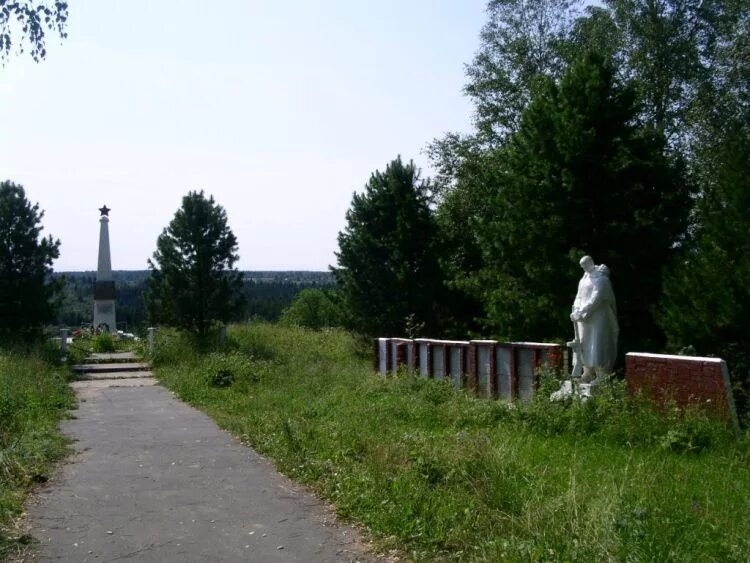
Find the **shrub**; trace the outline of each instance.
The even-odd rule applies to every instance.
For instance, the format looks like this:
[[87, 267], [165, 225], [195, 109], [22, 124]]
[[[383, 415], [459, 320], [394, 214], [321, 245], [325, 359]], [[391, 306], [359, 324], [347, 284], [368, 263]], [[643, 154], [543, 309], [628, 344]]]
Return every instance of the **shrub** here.
[[107, 353], [115, 351], [115, 343], [113, 337], [107, 332], [103, 332], [95, 336], [92, 343], [93, 351], [100, 353]]
[[281, 320], [282, 324], [297, 326], [313, 329], [320, 329], [340, 326], [344, 324], [343, 304], [339, 293], [331, 290], [313, 288], [309, 288], [301, 291], [287, 309], [282, 313]]

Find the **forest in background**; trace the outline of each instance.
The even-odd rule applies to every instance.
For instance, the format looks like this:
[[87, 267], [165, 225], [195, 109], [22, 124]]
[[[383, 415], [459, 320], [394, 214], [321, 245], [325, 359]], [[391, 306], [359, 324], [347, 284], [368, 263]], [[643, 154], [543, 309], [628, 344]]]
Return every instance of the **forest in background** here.
[[[236, 321], [256, 318], [271, 321], [277, 321], [283, 310], [288, 307], [298, 293], [304, 289], [327, 288], [333, 287], [335, 283], [330, 272], [320, 271], [244, 271], [242, 292], [245, 299], [243, 310], [238, 312]], [[56, 272], [54, 278], [64, 280], [56, 317], [55, 324], [75, 328], [88, 325], [92, 322], [93, 312], [93, 295], [96, 272], [92, 271]], [[116, 308], [118, 329], [133, 332], [143, 328], [149, 323], [143, 296], [146, 289], [146, 280], [150, 274], [148, 270], [140, 271], [113, 271], [117, 291]]]

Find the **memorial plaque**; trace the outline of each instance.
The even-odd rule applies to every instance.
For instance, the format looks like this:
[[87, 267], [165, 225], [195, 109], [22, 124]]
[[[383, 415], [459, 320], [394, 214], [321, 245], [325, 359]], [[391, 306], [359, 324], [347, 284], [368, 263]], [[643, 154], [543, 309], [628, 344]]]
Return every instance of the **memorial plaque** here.
[[523, 349], [516, 350], [517, 358], [518, 394], [519, 399], [526, 400], [532, 399], [534, 395], [535, 385], [535, 354], [533, 350]]
[[385, 338], [378, 338], [378, 372], [383, 375], [386, 375], [388, 370], [387, 361], [387, 352], [388, 340]]
[[498, 397], [503, 399], [510, 400], [513, 398], [512, 393], [512, 358], [513, 350], [509, 347], [498, 346], [496, 349], [496, 386]]
[[429, 378], [430, 374], [430, 345], [425, 341], [415, 343], [418, 349], [419, 372], [422, 377]]
[[479, 395], [485, 397], [490, 396], [490, 390], [489, 388], [491, 375], [490, 368], [491, 348], [487, 346], [479, 346], [477, 349], [477, 373], [478, 387], [477, 391]]
[[450, 374], [453, 384], [458, 389], [462, 388], [463, 370], [464, 372], [463, 366], [462, 349], [458, 346], [451, 346], [449, 349], [449, 354]]
[[446, 359], [445, 355], [446, 351], [444, 345], [433, 345], [432, 351], [433, 353], [433, 378], [440, 381], [446, 377], [445, 368]]

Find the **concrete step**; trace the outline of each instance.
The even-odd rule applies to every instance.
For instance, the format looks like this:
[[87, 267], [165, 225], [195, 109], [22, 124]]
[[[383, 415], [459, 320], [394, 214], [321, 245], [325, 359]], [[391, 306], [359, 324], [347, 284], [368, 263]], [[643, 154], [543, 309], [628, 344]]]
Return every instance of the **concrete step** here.
[[84, 360], [87, 364], [90, 363], [126, 363], [138, 361], [142, 359], [132, 351], [125, 352], [103, 353], [93, 353]]
[[152, 372], [148, 371], [112, 371], [110, 372], [82, 372], [76, 374], [75, 379], [81, 381], [99, 381], [121, 379], [153, 379], [154, 377]]
[[92, 373], [132, 372], [145, 371], [150, 370], [150, 364], [143, 362], [122, 362], [120, 363], [96, 363], [78, 364], [72, 366], [73, 371], [79, 373], [83, 372]]

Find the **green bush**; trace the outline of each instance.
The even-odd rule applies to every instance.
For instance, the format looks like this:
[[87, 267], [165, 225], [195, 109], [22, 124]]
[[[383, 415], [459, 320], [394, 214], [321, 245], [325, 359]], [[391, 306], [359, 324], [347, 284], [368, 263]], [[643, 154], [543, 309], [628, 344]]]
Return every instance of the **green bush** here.
[[102, 332], [95, 336], [92, 343], [92, 347], [94, 352], [103, 353], [110, 353], [116, 351], [115, 342], [111, 334], [107, 332]]
[[331, 290], [312, 288], [301, 290], [288, 308], [282, 313], [280, 321], [283, 324], [320, 330], [320, 329], [343, 326], [345, 321], [343, 311], [343, 305], [340, 293]]

